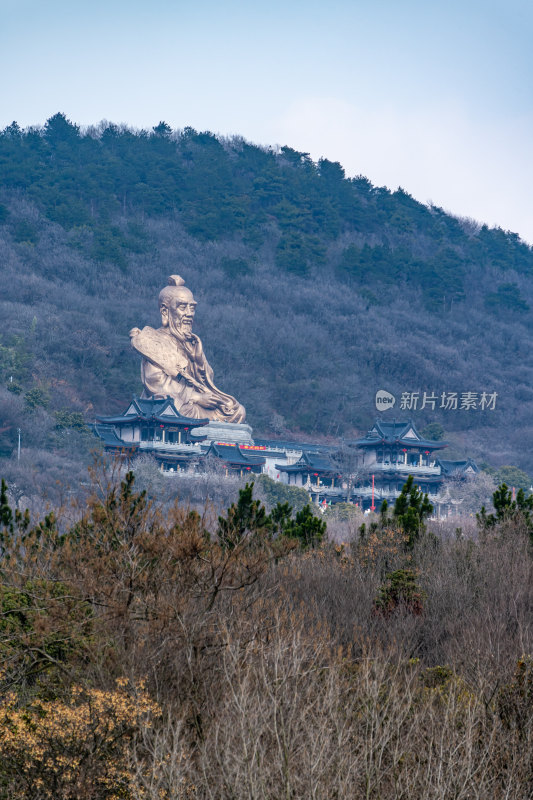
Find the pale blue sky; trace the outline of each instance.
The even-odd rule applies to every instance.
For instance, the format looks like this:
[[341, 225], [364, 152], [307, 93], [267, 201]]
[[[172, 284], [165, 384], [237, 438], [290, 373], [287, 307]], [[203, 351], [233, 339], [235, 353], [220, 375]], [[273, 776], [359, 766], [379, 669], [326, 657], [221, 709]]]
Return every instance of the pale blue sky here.
[[165, 119], [173, 127], [191, 126], [221, 134], [240, 134], [257, 143], [287, 145], [341, 162], [349, 175], [364, 174], [377, 185], [402, 186], [422, 202], [430, 201], [458, 215], [468, 216], [515, 231], [533, 244], [532, 184], [533, 168], [533, 4], [524, 0], [328, 0], [274, 0], [262, 4], [240, 0], [146, 0], [0, 0], [0, 128], [17, 119], [20, 125], [41, 124], [59, 110], [83, 126], [103, 119], [148, 128]]

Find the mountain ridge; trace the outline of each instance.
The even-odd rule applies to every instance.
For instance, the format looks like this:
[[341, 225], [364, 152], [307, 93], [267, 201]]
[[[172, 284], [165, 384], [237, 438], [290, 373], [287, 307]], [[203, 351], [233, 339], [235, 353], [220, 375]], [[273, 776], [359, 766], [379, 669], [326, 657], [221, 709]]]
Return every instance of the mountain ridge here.
[[[374, 187], [365, 177], [346, 178], [341, 165], [284, 147], [277, 153], [237, 138], [224, 140], [189, 128], [175, 133], [163, 122], [147, 133], [107, 124], [83, 131], [59, 113], [38, 129], [21, 130], [14, 124], [0, 133], [0, 244], [4, 278], [0, 379], [4, 390], [2, 447], [5, 455], [14, 448], [14, 427], [35, 427], [35, 413], [51, 417], [35, 444], [43, 446], [54, 429], [53, 413], [67, 410], [86, 414], [119, 410], [140, 385], [137, 361], [126, 338], [130, 327], [157, 324], [157, 294], [171, 272], [180, 272], [199, 300], [197, 326], [219, 385], [243, 402], [256, 432], [322, 437], [355, 436], [372, 424], [374, 391], [384, 388], [400, 398], [404, 392], [497, 392], [499, 401], [494, 411], [394, 410], [396, 416], [414, 415], [418, 427], [438, 420], [452, 436], [458, 450], [497, 465], [508, 461], [533, 470], [533, 430], [526, 411], [532, 398], [533, 369], [528, 362], [532, 332], [530, 308], [533, 303], [533, 249], [514, 234], [456, 218], [415, 201], [406, 191]], [[21, 408], [8, 410], [14, 398]]]

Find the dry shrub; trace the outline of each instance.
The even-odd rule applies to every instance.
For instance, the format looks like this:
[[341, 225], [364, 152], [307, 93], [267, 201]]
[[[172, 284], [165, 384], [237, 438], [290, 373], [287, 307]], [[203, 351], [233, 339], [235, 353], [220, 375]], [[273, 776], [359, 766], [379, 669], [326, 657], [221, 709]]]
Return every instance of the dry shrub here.
[[14, 800], [24, 800], [31, 797], [48, 800], [116, 800], [130, 796], [131, 778], [129, 767], [129, 744], [142, 724], [144, 730], [151, 725], [153, 716], [160, 713], [158, 706], [148, 697], [141, 686], [128, 690], [126, 681], [119, 681], [115, 689], [108, 692], [74, 686], [66, 700], [41, 701], [36, 699], [22, 709], [15, 693], [7, 693], [0, 705], [0, 725], [3, 733], [0, 739], [1, 785], [2, 796], [8, 796]]
[[[533, 734], [531, 658], [533, 651], [533, 563], [527, 531], [509, 522], [476, 539], [425, 537], [407, 554], [400, 534], [387, 531], [349, 546], [327, 544], [306, 553], [285, 550], [257, 533], [230, 540], [231, 548], [218, 539], [209, 518], [178, 506], [169, 511], [149, 502], [127, 482], [104, 488], [66, 537], [58, 532], [51, 518], [39, 528], [5, 538], [1, 579], [0, 654], [8, 667], [3, 676], [11, 705], [3, 707], [3, 732], [13, 723], [33, 741], [0, 759], [0, 798], [35, 800], [39, 797], [157, 800], [280, 798], [305, 799], [394, 798], [527, 800], [532, 794]], [[54, 754], [39, 794], [26, 778], [54, 736], [54, 753], [78, 757], [73, 742], [61, 739], [61, 720], [80, 713], [92, 697], [113, 697], [116, 679], [127, 676], [131, 686], [146, 678], [144, 694], [130, 695], [130, 719], [115, 740], [117, 751], [106, 749], [99, 722], [92, 729], [104, 749], [93, 751], [92, 768], [70, 786], [54, 784]], [[405, 601], [388, 614], [375, 614], [375, 599], [390, 570], [414, 570], [424, 605], [416, 615]], [[161, 710], [144, 716], [143, 702]], [[119, 752], [120, 773], [109, 771]], [[73, 698], [73, 685], [84, 693]]]
[[256, 798], [307, 798], [347, 800], [354, 797], [388, 798], [469, 798], [506, 797], [524, 800], [530, 795], [531, 744], [511, 736], [497, 709], [448, 669], [430, 678], [418, 660], [400, 660], [395, 652], [372, 649], [355, 661], [348, 652], [333, 648], [326, 629], [311, 629], [304, 614], [286, 614], [271, 610], [269, 633], [263, 640], [243, 641], [232, 631], [220, 656], [216, 691], [212, 697], [212, 715], [205, 739], [196, 751], [184, 757], [186, 738], [178, 718], [159, 730], [150, 753], [157, 763], [164, 752], [171, 762], [158, 772], [157, 790], [148, 797], [185, 797], [190, 795], [171, 792], [175, 775], [193, 797], [245, 799]]

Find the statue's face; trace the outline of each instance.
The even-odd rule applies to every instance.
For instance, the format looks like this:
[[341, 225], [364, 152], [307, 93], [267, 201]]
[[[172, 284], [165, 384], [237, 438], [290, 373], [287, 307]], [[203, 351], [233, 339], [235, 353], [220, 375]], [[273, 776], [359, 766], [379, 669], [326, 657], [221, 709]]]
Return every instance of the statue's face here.
[[178, 287], [171, 301], [168, 306], [162, 306], [161, 309], [163, 324], [167, 324], [171, 332], [177, 332], [183, 335], [190, 335], [192, 328], [196, 305], [191, 291], [185, 287]]

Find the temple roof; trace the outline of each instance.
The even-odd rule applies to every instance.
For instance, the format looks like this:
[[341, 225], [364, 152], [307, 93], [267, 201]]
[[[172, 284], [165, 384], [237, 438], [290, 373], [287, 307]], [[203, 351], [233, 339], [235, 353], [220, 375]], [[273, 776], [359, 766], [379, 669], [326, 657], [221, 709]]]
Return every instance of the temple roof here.
[[162, 424], [169, 424], [193, 427], [199, 427], [209, 424], [209, 418], [200, 419], [185, 417], [178, 412], [172, 398], [143, 398], [134, 396], [123, 415], [106, 416], [96, 415], [96, 419], [100, 422], [111, 425], [128, 424], [139, 421], [153, 421]]
[[298, 473], [302, 472], [313, 473], [326, 473], [330, 474], [339, 472], [338, 470], [325, 455], [316, 453], [303, 452], [301, 458], [295, 463], [290, 465], [284, 464], [275, 464], [276, 469], [288, 473]]
[[470, 458], [467, 459], [456, 461], [437, 459], [437, 463], [441, 466], [442, 473], [448, 476], [455, 472], [466, 474], [467, 472], [478, 473], [479, 469], [475, 461]]
[[127, 449], [129, 450], [136, 449], [137, 445], [131, 442], [125, 442], [119, 438], [117, 436], [112, 425], [110, 425], [95, 423], [92, 427], [94, 432], [103, 442], [106, 447], [115, 447], [121, 449]]
[[213, 442], [205, 455], [213, 455], [227, 463], [232, 465], [245, 467], [260, 466], [265, 465], [265, 458], [261, 456], [253, 456], [242, 450], [238, 445], [222, 444]]
[[355, 444], [361, 447], [370, 446], [375, 446], [378, 444], [400, 444], [420, 448], [425, 448], [433, 450], [448, 447], [448, 442], [440, 441], [427, 440], [420, 436], [412, 420], [396, 422], [384, 422], [380, 419], [376, 419], [374, 425], [363, 438], [355, 441]]

